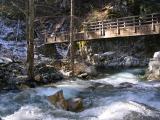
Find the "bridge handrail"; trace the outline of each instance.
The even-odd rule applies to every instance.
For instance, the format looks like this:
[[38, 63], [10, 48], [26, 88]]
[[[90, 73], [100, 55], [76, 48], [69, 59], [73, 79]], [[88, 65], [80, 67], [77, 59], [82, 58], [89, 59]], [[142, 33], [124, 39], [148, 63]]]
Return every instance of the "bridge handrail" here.
[[125, 19], [123, 18], [119, 18], [112, 20], [106, 20], [94, 22], [83, 23], [83, 24], [85, 28], [85, 30], [89, 31], [93, 29], [101, 29], [101, 26], [103, 26], [103, 28], [109, 28], [107, 27], [111, 28], [118, 27], [129, 26], [133, 26], [143, 24], [155, 23], [160, 22], [160, 14], [158, 13], [156, 14], [152, 14], [144, 16], [140, 17], [142, 16], [135, 16], [129, 17], [125, 17]]
[[[93, 32], [100, 31], [102, 35], [104, 33], [102, 32], [106, 29], [113, 29], [111, 28], [117, 29], [117, 33], [118, 32], [120, 28], [124, 28], [126, 27], [133, 26], [133, 29], [140, 28], [142, 24], [143, 25], [151, 25], [152, 28], [151, 29], [154, 27], [154, 24], [159, 25], [160, 23], [160, 13], [152, 13], [154, 14], [149, 14], [142, 16], [132, 16], [120, 18], [115, 19], [111, 19], [99, 21], [93, 22], [83, 22], [83, 28], [82, 33], [77, 31], [75, 33], [75, 39], [82, 38], [84, 38], [85, 32]], [[69, 32], [68, 31], [64, 32], [60, 33], [61, 32], [56, 33], [51, 37], [52, 36], [48, 36], [48, 38], [53, 38], [56, 42], [56, 37], [62, 39], [64, 40], [62, 41], [68, 41], [70, 36], [69, 37]]]

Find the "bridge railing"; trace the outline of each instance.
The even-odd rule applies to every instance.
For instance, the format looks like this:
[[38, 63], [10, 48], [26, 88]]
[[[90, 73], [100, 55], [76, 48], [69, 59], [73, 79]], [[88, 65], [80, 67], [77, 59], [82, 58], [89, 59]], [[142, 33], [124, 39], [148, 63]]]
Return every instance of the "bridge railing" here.
[[143, 16], [136, 16], [126, 17], [114, 19], [100, 21], [92, 22], [84, 22], [83, 24], [85, 28], [83, 28], [87, 31], [97, 31], [102, 29], [117, 28], [122, 28], [130, 26], [138, 26], [148, 24], [152, 24], [159, 23], [160, 21], [160, 14], [158, 13], [154, 13], [156, 14], [152, 14]]
[[[116, 30], [118, 35], [119, 33], [120, 35], [120, 29], [132, 27], [131, 28], [135, 30], [132, 30], [136, 32], [137, 27], [138, 29], [142, 27], [143, 26], [145, 30], [145, 26], [151, 27], [149, 29], [153, 30], [154, 31], [156, 25], [158, 24], [159, 27], [160, 23], [160, 13], [153, 13], [155, 14], [150, 14], [143, 16], [133, 16], [120, 18], [114, 19], [105, 20], [93, 22], [84, 22], [83, 25], [83, 31], [79, 32], [77, 32], [81, 30], [76, 30], [74, 34], [74, 38], [75, 42], [76, 40], [93, 39], [95, 34], [95, 39], [98, 38], [98, 34], [97, 36], [96, 33], [99, 32], [99, 38], [105, 35], [105, 31], [109, 30], [111, 31]], [[45, 40], [46, 43], [53, 43], [64, 42], [68, 42], [70, 39], [69, 32], [65, 32], [61, 33], [56, 33], [55, 35], [51, 36], [47, 36]], [[92, 35], [92, 37], [90, 39], [87, 34], [87, 33], [91, 33]]]

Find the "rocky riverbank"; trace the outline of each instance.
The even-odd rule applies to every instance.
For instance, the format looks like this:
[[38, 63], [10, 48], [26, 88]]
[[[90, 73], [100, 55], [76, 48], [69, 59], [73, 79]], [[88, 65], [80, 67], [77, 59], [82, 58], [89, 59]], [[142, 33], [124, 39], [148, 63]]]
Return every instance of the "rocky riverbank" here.
[[14, 61], [8, 58], [4, 57], [0, 57], [0, 81], [1, 85], [0, 87], [0, 91], [3, 90], [19, 90], [24, 89], [30, 87], [35, 87], [41, 85], [52, 83], [54, 83], [63, 79], [63, 75], [52, 66], [46, 63], [42, 63], [45, 61], [38, 62], [35, 65], [35, 80], [33, 81], [28, 81], [27, 76], [27, 68], [25, 63], [24, 62]]
[[117, 38], [102, 40], [97, 41], [97, 40], [91, 42], [89, 41], [84, 41], [77, 43], [81, 45], [79, 49], [78, 50], [77, 57], [75, 58], [79, 58], [83, 60], [84, 62], [84, 60], [89, 63], [98, 66], [102, 66], [108, 69], [109, 68], [121, 68], [140, 67], [147, 67], [149, 63], [150, 58], [151, 58], [155, 51], [157, 51], [160, 49], [159, 42], [159, 35], [154, 35], [156, 36], [151, 36], [133, 37], [121, 38]]

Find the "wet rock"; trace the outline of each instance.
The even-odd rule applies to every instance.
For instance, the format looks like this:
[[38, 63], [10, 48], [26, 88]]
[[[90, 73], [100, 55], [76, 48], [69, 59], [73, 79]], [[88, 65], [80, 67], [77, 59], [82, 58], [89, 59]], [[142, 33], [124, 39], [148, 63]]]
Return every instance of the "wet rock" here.
[[18, 94], [13, 97], [13, 100], [19, 102], [20, 103], [24, 102], [30, 98], [31, 96], [30, 97], [30, 92], [28, 91], [24, 91]]
[[124, 65], [127, 67], [135, 66], [139, 66], [140, 62], [139, 59], [132, 56], [126, 56], [124, 59]]
[[17, 85], [19, 83], [25, 83], [27, 80], [28, 76], [26, 75], [17, 75], [16, 77], [16, 81]]
[[78, 112], [82, 111], [84, 107], [83, 108], [83, 103], [81, 98], [75, 98], [68, 100], [68, 109], [69, 111]]
[[36, 67], [38, 72], [41, 73], [47, 73], [45, 72], [51, 73], [56, 72], [56, 70], [53, 66], [45, 65], [47, 64], [43, 65], [45, 64], [41, 64], [37, 66]]
[[98, 74], [96, 68], [96, 67], [89, 65], [88, 65], [84, 63], [77, 63], [76, 65], [75, 63], [75, 68], [74, 69], [75, 75], [81, 78], [85, 78], [95, 76]]
[[83, 78], [83, 79], [87, 78], [88, 74], [87, 73], [83, 73], [77, 76], [79, 78]]
[[99, 63], [103, 61], [107, 60], [111, 57], [109, 56], [112, 56], [116, 53], [112, 51], [108, 51], [110, 52], [107, 52], [99, 54], [94, 54], [93, 57], [93, 62], [94, 64]]
[[20, 90], [25, 90], [31, 88], [26, 84], [19, 84], [18, 86], [17, 84], [17, 88]]
[[41, 63], [36, 66], [36, 70], [35, 71], [37, 72], [34, 72], [38, 75], [35, 76], [35, 80], [38, 82], [40, 82], [45, 83], [45, 84], [59, 81], [63, 79], [63, 74], [56, 70], [53, 66], [49, 65], [46, 65], [45, 63]]
[[73, 111], [74, 112], [78, 112], [83, 110], [83, 103], [81, 98], [75, 98], [67, 100], [65, 100], [63, 93], [63, 91], [62, 90], [58, 90], [58, 91], [53, 94], [54, 95], [48, 96], [48, 100], [54, 105], [58, 108], [60, 108], [66, 110]]
[[64, 98], [63, 92], [64, 91], [60, 90], [58, 91], [54, 94], [50, 96], [48, 96], [48, 100], [54, 105], [59, 108], [67, 110], [68, 109], [68, 105], [66, 100]]
[[124, 82], [125, 83], [120, 83], [118, 87], [119, 88], [129, 88], [133, 87], [133, 84], [132, 83]]
[[85, 70], [86, 73], [91, 76], [96, 76], [97, 75], [97, 71], [95, 66], [88, 66]]
[[89, 87], [89, 89], [93, 90], [91, 91], [98, 90], [109, 90], [114, 88], [114, 86], [110, 84], [106, 84], [98, 83], [94, 83], [93, 86]]
[[36, 75], [34, 79], [35, 79], [35, 81], [39, 82], [43, 80], [43, 77], [39, 74], [37, 75]]
[[47, 83], [55, 82], [59, 81], [63, 79], [63, 75], [60, 73], [45, 73], [44, 75], [43, 73], [43, 78], [47, 81], [49, 82]]
[[86, 72], [85, 71], [85, 70], [88, 66], [84, 63], [76, 63], [74, 66], [74, 71], [75, 75], [79, 75]]
[[159, 52], [155, 52], [155, 53], [152, 59], [150, 60], [148, 69], [146, 73], [147, 78], [151, 80], [160, 80], [160, 50]]

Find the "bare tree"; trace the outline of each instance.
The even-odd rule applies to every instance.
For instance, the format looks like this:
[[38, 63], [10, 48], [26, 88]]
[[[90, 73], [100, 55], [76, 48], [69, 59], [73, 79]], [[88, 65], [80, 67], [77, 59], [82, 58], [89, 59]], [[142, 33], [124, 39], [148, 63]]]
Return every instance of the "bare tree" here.
[[70, 26], [70, 41], [71, 47], [70, 52], [71, 66], [72, 72], [72, 76], [74, 76], [74, 35], [73, 37], [74, 33], [73, 35], [74, 27], [74, 15], [73, 17], [74, 11], [74, 0], [71, 0], [71, 13]]
[[[28, 79], [30, 80], [34, 80], [34, 18], [35, 20], [34, 11], [34, 1], [36, 0], [29, 0], [21, 1], [17, 0], [13, 1], [11, 0], [11, 2], [12, 6], [13, 6], [19, 9], [19, 11], [20, 11], [25, 15], [26, 21], [26, 32], [27, 48], [27, 65]], [[24, 2], [24, 7], [23, 5]]]
[[28, 53], [27, 58], [28, 56], [27, 60], [28, 64], [28, 76], [29, 80], [34, 80], [34, 0], [28, 0], [28, 21], [26, 26], [28, 27], [27, 30], [28, 28], [27, 34], [28, 32]]

